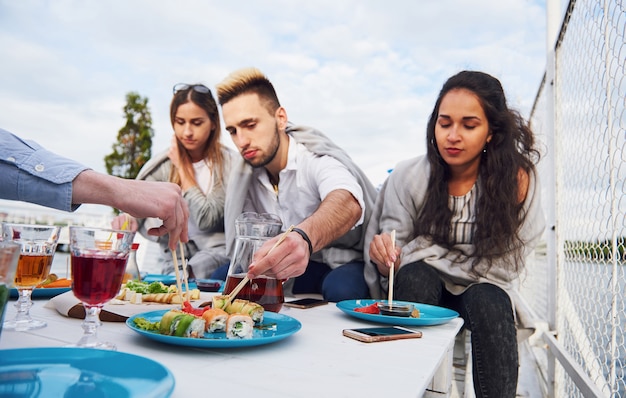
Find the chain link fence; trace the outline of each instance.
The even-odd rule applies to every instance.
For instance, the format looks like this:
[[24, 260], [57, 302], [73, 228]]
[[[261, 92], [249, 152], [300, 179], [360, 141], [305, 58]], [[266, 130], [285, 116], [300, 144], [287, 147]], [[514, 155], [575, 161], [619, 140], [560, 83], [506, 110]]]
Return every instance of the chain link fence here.
[[[566, 360], [581, 368], [602, 397], [626, 397], [626, 262], [625, 258], [626, 220], [626, 17], [625, 4], [620, 0], [577, 0], [569, 3], [555, 48], [553, 74], [548, 71], [537, 96], [530, 120], [548, 155], [539, 165], [545, 193], [543, 199], [546, 208], [553, 210], [554, 228], [546, 232], [547, 250], [537, 249], [536, 258], [528, 263], [528, 271], [522, 280], [524, 296], [537, 315], [548, 323], [558, 343], [567, 353]], [[588, 390], [581, 388], [561, 359], [556, 362], [544, 346], [539, 352], [538, 360], [544, 370], [548, 396], [563, 397], [589, 397]]]

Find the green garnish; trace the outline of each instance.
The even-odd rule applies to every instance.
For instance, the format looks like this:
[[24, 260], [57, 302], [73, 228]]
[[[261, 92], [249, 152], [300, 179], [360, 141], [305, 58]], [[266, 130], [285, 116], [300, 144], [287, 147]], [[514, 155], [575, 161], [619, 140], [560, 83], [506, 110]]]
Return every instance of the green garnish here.
[[160, 323], [159, 321], [155, 322], [151, 322], [144, 318], [136, 318], [133, 320], [136, 326], [140, 329], [150, 331], [156, 331], [158, 332], [160, 328]]
[[158, 293], [169, 293], [169, 288], [161, 282], [157, 281], [148, 284], [148, 283], [144, 282], [140, 282], [136, 280], [130, 280], [126, 282], [125, 287], [132, 291], [139, 293], [145, 294]]

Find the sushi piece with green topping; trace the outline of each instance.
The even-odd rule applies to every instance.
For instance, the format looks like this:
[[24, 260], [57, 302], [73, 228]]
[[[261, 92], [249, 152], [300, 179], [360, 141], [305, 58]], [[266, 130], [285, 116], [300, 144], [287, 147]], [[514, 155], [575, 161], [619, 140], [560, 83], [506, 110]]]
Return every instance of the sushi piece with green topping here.
[[205, 326], [205, 320], [201, 317], [196, 316], [179, 310], [170, 310], [164, 314], [160, 322], [159, 331], [161, 334], [180, 337], [189, 337], [198, 338], [204, 336]]

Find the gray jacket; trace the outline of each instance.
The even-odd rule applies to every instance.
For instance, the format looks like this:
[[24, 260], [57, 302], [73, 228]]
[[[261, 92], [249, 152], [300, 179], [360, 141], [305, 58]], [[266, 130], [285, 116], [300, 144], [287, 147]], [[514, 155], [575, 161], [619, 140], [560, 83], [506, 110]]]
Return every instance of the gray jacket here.
[[[476, 277], [470, 272], [473, 245], [459, 244], [454, 247], [455, 251], [450, 251], [421, 236], [415, 236], [413, 224], [423, 204], [430, 172], [430, 166], [425, 155], [400, 162], [382, 186], [367, 228], [364, 248], [365, 266], [365, 277], [373, 298], [384, 298], [388, 283], [387, 278], [380, 275], [375, 264], [369, 260], [369, 247], [374, 235], [396, 229], [396, 241], [401, 250], [401, 267], [406, 264], [422, 260], [438, 270], [448, 290], [454, 294], [460, 294], [472, 284], [485, 282], [497, 285], [509, 293], [514, 304], [518, 301], [517, 292], [519, 275], [508, 270], [501, 265], [512, 261], [511, 257], [502, 258], [495, 262], [485, 277]], [[542, 236], [545, 226], [545, 220], [540, 197], [540, 187], [536, 174], [531, 174], [526, 198], [522, 209], [526, 214], [520, 231], [520, 235], [524, 243], [522, 258], [526, 257], [535, 247]]]
[[[228, 261], [225, 250], [224, 218], [225, 184], [228, 180], [233, 152], [230, 148], [223, 147], [224, 165], [222, 183], [216, 178], [211, 195], [205, 195], [198, 186], [184, 191], [183, 196], [188, 205], [190, 214], [190, 221], [196, 223], [197, 228], [203, 232], [194, 236], [185, 245], [185, 257], [189, 260], [188, 265], [192, 266], [196, 277], [207, 277], [214, 269]], [[139, 172], [137, 179], [156, 181], [169, 181], [171, 166], [166, 150], [151, 158]], [[166, 263], [163, 272], [168, 273], [172, 271], [171, 256], [168, 246], [168, 236], [156, 237], [147, 234], [148, 229], [160, 225], [162, 221], [150, 218], [139, 220], [139, 232], [145, 237], [150, 240], [159, 242], [163, 255], [163, 259]]]

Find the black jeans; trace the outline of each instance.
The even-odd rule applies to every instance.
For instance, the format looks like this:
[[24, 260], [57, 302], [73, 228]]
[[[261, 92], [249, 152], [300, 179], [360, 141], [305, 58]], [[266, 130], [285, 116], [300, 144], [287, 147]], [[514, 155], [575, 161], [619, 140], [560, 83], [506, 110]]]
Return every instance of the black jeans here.
[[331, 302], [339, 302], [344, 300], [348, 300], [369, 297], [369, 289], [364, 277], [364, 262], [356, 260], [342, 265], [337, 268], [332, 269], [326, 264], [310, 261], [304, 274], [295, 278], [294, 285], [292, 290], [294, 294], [309, 293], [321, 293], [324, 299]]
[[471, 331], [473, 381], [476, 396], [484, 398], [491, 397], [498, 398], [515, 397], [517, 386], [519, 360], [514, 316], [510, 299], [507, 293], [496, 285], [485, 283], [473, 285], [460, 295], [454, 295], [447, 291], [437, 271], [426, 263], [420, 261], [402, 266], [398, 272], [394, 285], [394, 297], [398, 300], [409, 301], [440, 306], [457, 311], [464, 320], [466, 328]]

